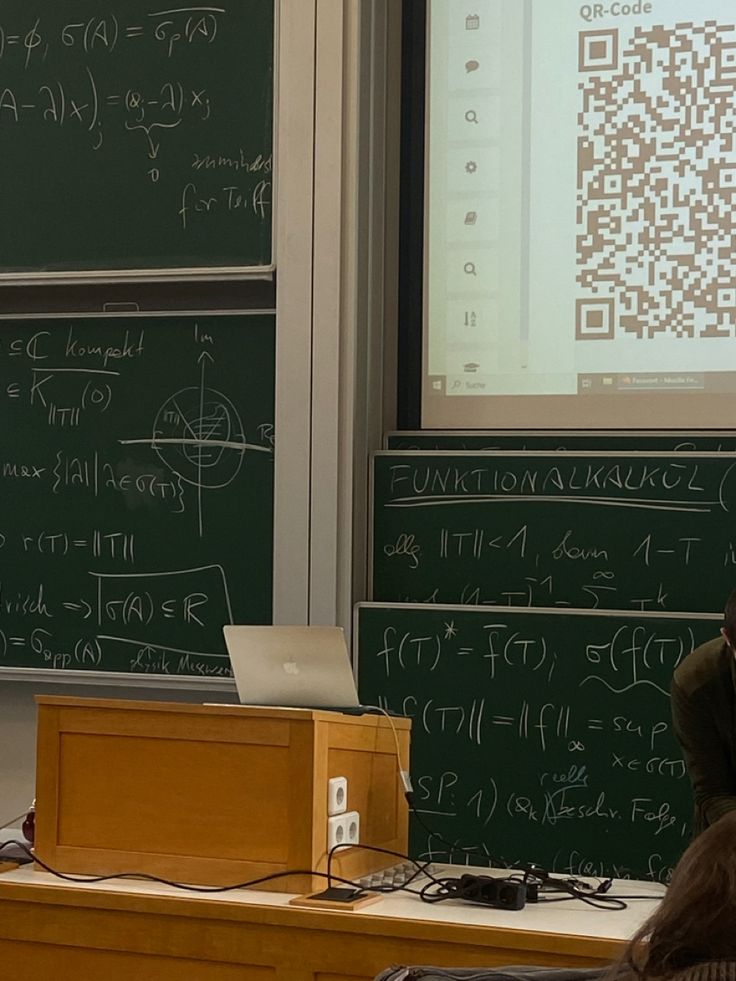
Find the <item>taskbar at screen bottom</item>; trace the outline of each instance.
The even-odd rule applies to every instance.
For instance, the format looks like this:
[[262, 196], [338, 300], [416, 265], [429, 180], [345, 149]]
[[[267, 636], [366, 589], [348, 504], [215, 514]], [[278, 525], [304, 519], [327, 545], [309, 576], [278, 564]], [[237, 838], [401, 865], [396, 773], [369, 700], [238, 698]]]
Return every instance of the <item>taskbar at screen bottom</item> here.
[[635, 395], [639, 393], [655, 393], [700, 392], [715, 395], [732, 395], [736, 393], [736, 372], [688, 372], [669, 371], [665, 372], [603, 372], [578, 374], [576, 388], [574, 377], [570, 389], [547, 390], [542, 378], [537, 392], [532, 389], [533, 380], [528, 376], [516, 392], [504, 377], [471, 373], [459, 375], [431, 375], [427, 380], [427, 397], [479, 396], [492, 397], [574, 395], [594, 396]]
[[671, 393], [692, 391], [716, 395], [733, 395], [736, 391], [736, 372], [663, 371], [659, 372], [586, 373], [578, 375], [578, 395], [630, 395], [640, 393]]
[[731, 426], [736, 418], [736, 372], [709, 373], [687, 372], [651, 373], [589, 374], [574, 376], [570, 388], [552, 393], [542, 391], [516, 391], [510, 386], [504, 390], [492, 376], [472, 375], [464, 377], [435, 375], [426, 377], [422, 392], [421, 427], [431, 429], [684, 429], [720, 429]]

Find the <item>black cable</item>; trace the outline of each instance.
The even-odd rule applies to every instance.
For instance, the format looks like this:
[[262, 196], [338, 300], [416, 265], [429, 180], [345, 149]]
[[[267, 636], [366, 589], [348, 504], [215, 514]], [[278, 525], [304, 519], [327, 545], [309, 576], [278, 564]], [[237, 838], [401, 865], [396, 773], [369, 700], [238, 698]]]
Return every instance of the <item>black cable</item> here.
[[[521, 909], [526, 903], [525, 896], [517, 897], [518, 905], [510, 905], [501, 901], [493, 902], [477, 899], [478, 891], [476, 884], [479, 877], [467, 875], [464, 880], [474, 880], [464, 882], [460, 879], [450, 878], [441, 881], [436, 892], [430, 892], [432, 883], [424, 887], [421, 898], [428, 903], [433, 904], [450, 900], [457, 900], [477, 906], [483, 906], [496, 908]], [[560, 890], [569, 894], [555, 899], [537, 899], [536, 903], [551, 903], [567, 901], [574, 898], [598, 909], [621, 910], [627, 908], [626, 903], [616, 897], [596, 896], [584, 893], [571, 887], [570, 889]], [[510, 880], [506, 878], [498, 878], [493, 880], [501, 886], [512, 881], [523, 887], [523, 883], [518, 880]]]
[[[629, 908], [624, 900], [639, 899], [653, 900], [659, 897], [648, 895], [607, 895], [613, 883], [611, 879], [601, 880], [596, 886], [576, 878], [565, 879], [553, 877], [537, 866], [531, 866], [522, 875], [496, 877], [465, 874], [459, 878], [448, 877], [427, 883], [419, 893], [423, 901], [431, 904], [452, 900], [457, 900], [474, 905], [513, 910], [521, 909], [527, 902], [540, 903], [556, 903], [576, 900], [597, 909], [608, 910], [623, 910]], [[544, 893], [562, 893], [553, 897]], [[517, 890], [509, 889], [508, 886], [518, 886]]]
[[[347, 843], [336, 845], [328, 853], [327, 872], [297, 869], [286, 870], [227, 886], [199, 886], [181, 883], [147, 873], [127, 872], [95, 876], [81, 876], [60, 872], [40, 859], [25, 843], [12, 839], [0, 844], [0, 853], [10, 845], [15, 845], [39, 866], [54, 877], [77, 884], [93, 884], [118, 879], [132, 879], [148, 881], [190, 892], [205, 894], [240, 890], [293, 875], [308, 875], [326, 879], [329, 889], [334, 881], [360, 891], [366, 889], [361, 883], [333, 874], [331, 869], [332, 857], [338, 849], [350, 847], [395, 856], [415, 866], [415, 872], [401, 885], [377, 886], [369, 891], [385, 894], [403, 891], [419, 896], [422, 901], [430, 904], [456, 899], [478, 906], [489, 906], [493, 904], [472, 899], [460, 887], [461, 879], [447, 877], [442, 879], [429, 872], [430, 862], [419, 862], [407, 855], [389, 849], [363, 844], [351, 845]], [[553, 878], [536, 866], [522, 877], [518, 875], [499, 878], [495, 881], [530, 885], [534, 879], [541, 890], [561, 892], [566, 894], [557, 898], [543, 898], [536, 901], [548, 903], [568, 901], [573, 898], [599, 909], [627, 909], [624, 899], [652, 899], [656, 896], [605, 896], [612, 880], [605, 880], [596, 888], [576, 879], [567, 880]], [[407, 888], [409, 884], [423, 875], [430, 880], [419, 890]], [[475, 880], [479, 878], [467, 874], [466, 879]], [[429, 892], [434, 886], [436, 893]]]
[[[0, 853], [9, 845], [16, 845], [41, 868], [59, 879], [79, 884], [93, 884], [118, 879], [134, 879], [148, 881], [187, 891], [202, 893], [217, 893], [249, 888], [262, 883], [296, 875], [307, 875], [327, 879], [327, 873], [311, 870], [295, 869], [278, 872], [243, 882], [225, 886], [197, 886], [166, 879], [149, 873], [135, 872], [126, 872], [95, 876], [81, 876], [60, 872], [41, 860], [27, 845], [16, 840], [8, 840], [0, 844]], [[332, 880], [358, 889], [362, 888], [353, 881], [332, 875]]]
[[448, 857], [451, 861], [453, 852], [459, 852], [470, 857], [474, 857], [481, 858], [489, 867], [493, 867], [493, 860], [492, 856], [467, 848], [460, 846], [457, 842], [453, 843], [446, 839], [441, 834], [430, 828], [421, 815], [416, 806], [414, 799], [414, 795], [412, 791], [405, 791], [404, 795], [409, 805], [411, 813], [423, 829], [430, 837], [435, 839], [449, 849]]
[[356, 848], [388, 855], [399, 858], [415, 867], [415, 871], [402, 886], [382, 886], [370, 887], [372, 892], [391, 893], [397, 891], [405, 891], [419, 895], [420, 891], [407, 889], [406, 885], [413, 881], [421, 875], [425, 875], [434, 882], [440, 881], [429, 872], [432, 862], [421, 863], [405, 854], [385, 848], [360, 843], [353, 845], [349, 843], [342, 843], [335, 845], [328, 853], [327, 866], [328, 886], [333, 856], [339, 849], [350, 848]]
[[[628, 908], [624, 899], [649, 899], [653, 897], [637, 896], [616, 897], [604, 895], [612, 886], [612, 879], [600, 880], [598, 887], [591, 887], [580, 879], [554, 879], [545, 871], [531, 864], [524, 871], [523, 881], [528, 882], [530, 877], [534, 877], [539, 873], [544, 877], [538, 881], [541, 891], [552, 887], [566, 895], [558, 898], [538, 898], [536, 902], [563, 902], [572, 899], [579, 900], [595, 908], [622, 910]], [[412, 791], [406, 791], [405, 795], [412, 814], [427, 834], [434, 838], [453, 851], [461, 850], [465, 855], [482, 857], [485, 863], [492, 867], [493, 863], [492, 857], [469, 849], [460, 848], [432, 830], [423, 819], [415, 805]], [[419, 892], [424, 902], [440, 902], [448, 899], [459, 898], [468, 901], [465, 897], [459, 895], [450, 883], [457, 883], [461, 880], [448, 879], [442, 880], [443, 888], [436, 894], [432, 894], [427, 891], [431, 886], [430, 882]], [[515, 879], [519, 876], [508, 876], [507, 879]], [[488, 905], [482, 902], [474, 905]]]
[[9, 845], [16, 845], [39, 866], [50, 874], [65, 881], [80, 884], [93, 884], [112, 880], [133, 878], [152, 882], [188, 891], [206, 894], [231, 891], [247, 888], [269, 881], [295, 875], [309, 875], [327, 879], [328, 889], [335, 882], [360, 890], [365, 890], [364, 886], [359, 882], [333, 874], [331, 870], [332, 854], [340, 848], [352, 847], [394, 856], [414, 865], [416, 869], [404, 885], [393, 886], [389, 885], [372, 888], [372, 892], [387, 893], [406, 891], [416, 895], [420, 894], [419, 890], [408, 889], [407, 885], [421, 875], [425, 875], [433, 882], [440, 882], [428, 870], [430, 863], [419, 863], [407, 855], [392, 850], [364, 844], [350, 845], [346, 843], [334, 846], [328, 854], [327, 872], [297, 869], [274, 873], [255, 879], [226, 886], [198, 886], [181, 883], [147, 873], [137, 872], [126, 872], [95, 876], [74, 875], [58, 871], [43, 861], [24, 843], [14, 840], [8, 840], [0, 845], [0, 852]]
[[507, 877], [476, 876], [471, 874], [464, 874], [459, 878], [449, 877], [440, 881], [435, 891], [431, 891], [432, 884], [428, 883], [422, 891], [422, 900], [430, 904], [434, 904], [454, 899], [476, 906], [513, 910], [521, 910], [527, 903], [527, 891], [524, 883], [511, 880]]
[[524, 880], [529, 883], [536, 882], [540, 892], [551, 891], [567, 894], [555, 899], [548, 898], [540, 899], [539, 902], [561, 902], [571, 899], [576, 899], [596, 908], [605, 909], [624, 909], [628, 908], [624, 900], [639, 899], [646, 899], [650, 900], [658, 897], [637, 895], [607, 895], [613, 884], [613, 880], [609, 878], [600, 881], [596, 887], [582, 880], [575, 878], [564, 879], [552, 876], [544, 870], [536, 866], [529, 866], [524, 871]]
[[422, 901], [431, 904], [437, 903], [447, 899], [458, 898], [455, 893], [449, 886], [449, 880], [444, 880], [439, 885], [438, 893], [430, 893], [429, 890], [432, 884], [428, 883], [423, 887], [420, 893]]
[[[332, 874], [332, 860], [335, 853], [342, 848], [356, 848], [396, 857], [414, 866], [414, 873], [401, 885], [387, 885], [372, 887], [371, 891], [383, 894], [405, 891], [420, 897], [423, 902], [434, 903], [455, 899], [487, 907], [494, 904], [473, 899], [461, 885], [461, 879], [449, 877], [439, 878], [429, 871], [432, 861], [420, 862], [403, 853], [373, 845], [340, 843], [328, 851], [326, 872], [296, 869], [286, 870], [227, 886], [198, 886], [181, 883], [147, 873], [127, 872], [95, 876], [80, 876], [60, 872], [43, 861], [23, 842], [11, 839], [0, 844], [0, 853], [10, 845], [14, 845], [49, 874], [66, 881], [81, 884], [93, 884], [112, 880], [133, 878], [201, 894], [218, 893], [248, 888], [281, 878], [297, 875], [308, 875], [326, 879], [329, 889], [335, 881], [360, 891], [365, 889], [362, 883]], [[539, 866], [529, 865], [523, 869], [523, 876], [518, 873], [503, 877], [490, 877], [497, 882], [516, 882], [525, 886], [535, 886], [538, 892], [552, 891], [565, 894], [556, 898], [541, 898], [537, 895], [535, 902], [562, 902], [576, 899], [599, 909], [627, 909], [624, 899], [652, 899], [656, 896], [605, 896], [612, 884], [612, 879], [601, 880], [597, 887], [576, 878], [564, 879], [555, 878]], [[452, 845], [430, 829], [416, 812], [411, 792], [407, 791], [405, 796], [413, 812], [428, 833], [454, 849], [458, 846]], [[421, 875], [430, 880], [419, 890], [407, 888]], [[464, 879], [477, 883], [479, 876], [465, 875]], [[484, 855], [484, 860], [491, 862], [490, 856]], [[433, 886], [438, 890], [434, 893], [430, 892]], [[469, 855], [478, 853], [466, 851]]]
[[572, 899], [578, 900], [588, 905], [598, 909], [623, 910], [628, 908], [627, 903], [617, 897], [609, 896], [596, 896], [578, 891], [573, 888], [569, 888], [569, 895], [553, 899], [542, 899], [538, 902], [548, 903], [563, 902]]
[[[495, 864], [492, 856], [468, 848], [464, 848], [457, 843], [450, 842], [441, 835], [429, 827], [416, 807], [413, 791], [405, 789], [405, 796], [411, 812], [425, 832], [450, 850], [448, 858], [452, 859], [452, 852], [459, 852], [468, 856], [481, 858], [490, 868]], [[600, 880], [599, 887], [591, 892], [591, 886], [579, 879], [567, 879], [573, 888], [564, 887], [560, 890], [568, 893], [563, 897], [555, 900], [549, 899], [543, 901], [548, 902], [560, 902], [573, 898], [585, 901], [585, 897], [602, 899], [601, 894], [606, 892], [611, 888], [612, 879]], [[614, 908], [619, 909], [626, 908], [623, 899], [651, 899], [656, 897], [641, 895], [624, 895], [626, 896], [607, 897], [603, 899], [604, 905], [598, 908]], [[534, 865], [526, 866], [525, 874], [543, 871], [546, 881], [551, 881], [547, 872]], [[611, 900], [623, 904], [614, 906]], [[511, 875], [506, 878], [513, 879], [517, 876]], [[594, 901], [588, 905], [598, 905]], [[579, 895], [574, 889], [580, 889]], [[556, 880], [562, 883], [567, 880]]]

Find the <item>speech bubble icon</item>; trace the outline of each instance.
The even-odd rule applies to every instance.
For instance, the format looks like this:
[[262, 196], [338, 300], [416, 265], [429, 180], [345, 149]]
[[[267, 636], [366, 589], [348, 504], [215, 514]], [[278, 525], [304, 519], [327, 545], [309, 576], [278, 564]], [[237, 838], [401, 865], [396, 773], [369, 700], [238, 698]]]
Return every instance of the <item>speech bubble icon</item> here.
[[470, 73], [478, 70], [479, 66], [479, 62], [476, 60], [468, 60], [465, 64], [466, 73]]

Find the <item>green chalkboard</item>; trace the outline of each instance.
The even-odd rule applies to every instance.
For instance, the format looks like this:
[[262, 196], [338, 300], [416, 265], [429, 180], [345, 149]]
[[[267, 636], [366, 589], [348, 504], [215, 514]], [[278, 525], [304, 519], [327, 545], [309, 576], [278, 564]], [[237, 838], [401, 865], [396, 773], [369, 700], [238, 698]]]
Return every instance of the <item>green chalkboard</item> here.
[[614, 451], [618, 450], [708, 452], [736, 452], [736, 432], [732, 431], [586, 431], [561, 430], [540, 432], [527, 430], [509, 431], [426, 431], [387, 432], [384, 440], [385, 448], [392, 450], [527, 450]]
[[719, 611], [736, 580], [736, 456], [724, 453], [442, 452], [385, 451], [375, 454], [372, 465], [372, 599], [381, 601], [652, 610]]
[[5, 0], [0, 17], [0, 134], [3, 150], [0, 160], [0, 180], [3, 221], [0, 236], [0, 270], [4, 272], [152, 270], [199, 268], [233, 269], [271, 264], [274, 0], [225, 0], [205, 5], [175, 5], [136, 0], [100, 5], [99, 0], [46, 0], [33, 7], [23, 0]]
[[3, 417], [0, 444], [0, 667], [226, 677], [231, 674], [222, 636], [224, 622], [270, 623], [272, 607], [274, 316], [258, 314], [237, 316], [5, 320], [0, 327], [0, 395]]
[[416, 804], [431, 831], [457, 846], [452, 848], [414, 824], [412, 830], [413, 855], [440, 861], [464, 862], [464, 850], [477, 851], [497, 867], [513, 867], [534, 862], [557, 872], [664, 880], [688, 843], [693, 799], [679, 750], [672, 734], [668, 689], [673, 669], [692, 647], [717, 635], [721, 617], [704, 615], [616, 614], [587, 611], [495, 609], [360, 604], [356, 613], [360, 697], [365, 701], [412, 717], [411, 772]]

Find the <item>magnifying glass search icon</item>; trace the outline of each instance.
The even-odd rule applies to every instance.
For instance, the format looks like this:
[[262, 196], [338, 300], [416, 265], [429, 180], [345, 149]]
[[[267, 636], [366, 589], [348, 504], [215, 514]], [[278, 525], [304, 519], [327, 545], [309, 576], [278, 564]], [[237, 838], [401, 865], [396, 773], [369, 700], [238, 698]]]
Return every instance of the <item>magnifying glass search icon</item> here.
[[478, 124], [479, 121], [477, 116], [477, 112], [473, 109], [465, 111], [465, 120], [469, 123]]
[[465, 274], [476, 276], [476, 268], [475, 263], [471, 262], [466, 262], [464, 265], [464, 270]]

